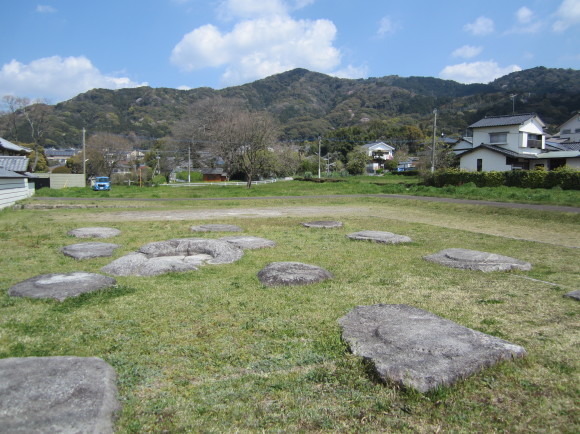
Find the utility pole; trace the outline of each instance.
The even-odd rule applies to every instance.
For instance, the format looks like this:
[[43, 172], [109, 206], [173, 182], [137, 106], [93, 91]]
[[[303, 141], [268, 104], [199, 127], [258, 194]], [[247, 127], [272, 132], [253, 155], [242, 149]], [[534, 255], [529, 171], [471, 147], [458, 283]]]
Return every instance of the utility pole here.
[[318, 139], [318, 177], [320, 180], [321, 176], [321, 136], [319, 136]]
[[437, 113], [437, 109], [434, 109], [433, 112], [434, 115], [433, 132], [432, 150], [431, 157], [431, 172], [435, 172], [435, 155], [436, 135], [436, 129]]
[[510, 97], [512, 100], [512, 115], [515, 115], [515, 99], [517, 95], [518, 94], [511, 94]]
[[82, 133], [82, 142], [83, 152], [82, 156], [83, 162], [83, 173], [85, 181], [86, 184], [86, 152], [85, 137], [86, 131], [84, 127], [83, 126]]
[[188, 149], [188, 183], [191, 183], [191, 146], [189, 146]]

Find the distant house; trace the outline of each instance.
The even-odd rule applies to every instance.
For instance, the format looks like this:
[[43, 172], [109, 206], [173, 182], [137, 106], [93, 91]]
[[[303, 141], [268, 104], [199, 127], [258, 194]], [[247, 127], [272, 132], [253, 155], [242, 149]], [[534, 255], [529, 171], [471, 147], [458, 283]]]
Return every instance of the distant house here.
[[580, 113], [576, 113], [575, 115], [559, 127], [559, 135], [561, 139], [566, 139], [571, 142], [580, 142]]
[[580, 168], [580, 151], [560, 150], [554, 151], [547, 147], [543, 129], [545, 125], [536, 114], [523, 114], [519, 115], [487, 117], [469, 126], [473, 133], [471, 148], [466, 140], [460, 145], [464, 147], [459, 154], [461, 169], [473, 171], [506, 171], [518, 169], [533, 169], [539, 167], [543, 167], [550, 170], [566, 165], [575, 168]]
[[74, 148], [65, 149], [47, 148], [44, 153], [49, 166], [62, 166], [66, 165], [66, 161], [76, 155], [80, 151]]
[[366, 171], [369, 173], [375, 173], [379, 170], [384, 169], [385, 161], [393, 159], [393, 153], [395, 148], [383, 142], [374, 142], [363, 145], [362, 148], [367, 154], [371, 159], [367, 166]]
[[31, 154], [32, 150], [10, 142], [0, 137], [0, 156], [19, 156]]
[[202, 169], [201, 172], [203, 177], [203, 181], [208, 182], [223, 182], [228, 181], [228, 176], [226, 172], [220, 168], [209, 168], [207, 169]]

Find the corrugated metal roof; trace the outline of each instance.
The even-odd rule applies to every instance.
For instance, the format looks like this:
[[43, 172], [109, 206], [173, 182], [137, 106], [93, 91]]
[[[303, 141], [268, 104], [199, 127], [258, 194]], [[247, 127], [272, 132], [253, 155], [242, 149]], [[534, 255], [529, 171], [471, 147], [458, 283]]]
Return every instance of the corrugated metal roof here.
[[27, 170], [29, 161], [28, 157], [20, 156], [0, 156], [0, 167], [11, 171], [20, 172], [24, 172]]
[[553, 151], [555, 152], [550, 152], [538, 154], [536, 157], [540, 159], [545, 158], [549, 159], [556, 158], [580, 158], [580, 151]]
[[10, 151], [17, 152], [25, 152], [29, 153], [32, 151], [28, 148], [26, 148], [16, 144], [12, 143], [7, 140], [0, 137], [0, 147]]
[[[537, 115], [532, 113], [515, 115], [500, 116], [490, 117], [486, 117], [469, 126], [468, 128], [473, 128], [492, 127], [499, 126], [520, 125], [532, 118], [537, 117]], [[540, 118], [540, 122], [543, 123]]]

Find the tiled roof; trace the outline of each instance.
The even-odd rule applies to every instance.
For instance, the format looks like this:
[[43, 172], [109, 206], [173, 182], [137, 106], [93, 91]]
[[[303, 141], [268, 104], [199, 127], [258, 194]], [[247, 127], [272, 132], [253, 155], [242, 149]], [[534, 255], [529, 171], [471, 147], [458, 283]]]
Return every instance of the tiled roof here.
[[386, 147], [394, 149], [392, 146], [384, 142], [381, 141], [377, 142], [369, 143], [361, 146], [364, 148], [370, 148], [374, 146], [381, 145], [385, 145]]
[[15, 152], [23, 152], [30, 153], [31, 151], [30, 149], [17, 145], [6, 140], [0, 137], [0, 148]]
[[492, 127], [499, 126], [520, 125], [532, 118], [537, 117], [537, 115], [532, 113], [516, 115], [486, 117], [469, 126], [468, 128], [473, 128]]
[[25, 172], [27, 169], [29, 160], [28, 157], [20, 156], [0, 156], [0, 167], [10, 171], [19, 172]]
[[5, 168], [0, 167], [0, 178], [21, 178], [25, 177], [25, 176], [9, 170], [3, 169]]

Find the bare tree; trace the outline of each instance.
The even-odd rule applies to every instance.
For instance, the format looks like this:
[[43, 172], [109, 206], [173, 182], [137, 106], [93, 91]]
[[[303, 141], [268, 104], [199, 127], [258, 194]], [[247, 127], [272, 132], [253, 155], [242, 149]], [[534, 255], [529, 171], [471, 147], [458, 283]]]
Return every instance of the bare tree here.
[[132, 149], [132, 144], [130, 140], [125, 137], [109, 133], [100, 132], [93, 135], [87, 140], [86, 151], [86, 156], [88, 160], [87, 171], [89, 176], [111, 176], [114, 170], [120, 166], [121, 162], [129, 160], [128, 156]]
[[18, 112], [24, 107], [30, 104], [30, 100], [27, 98], [19, 97], [12, 95], [4, 95], [2, 98], [2, 104], [6, 107], [7, 111], [8, 129], [8, 138], [14, 140], [18, 140], [18, 124], [17, 120], [18, 116]]
[[31, 165], [31, 171], [35, 171], [38, 163], [40, 151], [43, 146], [44, 137], [49, 127], [50, 127], [49, 116], [51, 112], [51, 107], [44, 101], [37, 100], [33, 104], [20, 108], [30, 128], [30, 133], [32, 141], [34, 153], [34, 159]]

